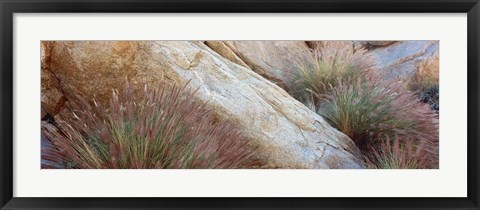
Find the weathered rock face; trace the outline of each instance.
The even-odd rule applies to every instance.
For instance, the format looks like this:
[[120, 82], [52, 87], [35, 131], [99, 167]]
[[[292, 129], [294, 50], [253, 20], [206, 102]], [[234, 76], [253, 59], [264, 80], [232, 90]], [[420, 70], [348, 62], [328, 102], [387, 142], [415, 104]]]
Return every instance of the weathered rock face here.
[[326, 49], [331, 50], [349, 50], [353, 48], [353, 43], [352, 41], [342, 40], [337, 41], [335, 40], [327, 40], [325, 41], [308, 41], [306, 42], [308, 46], [312, 49], [321, 51]]
[[242, 59], [238, 57], [238, 55], [234, 52], [222, 41], [205, 41], [205, 44], [210, 48], [219, 54], [223, 57], [231, 61], [232, 62], [240, 65], [247, 68], [250, 68]]
[[251, 69], [265, 78], [273, 82], [282, 88], [287, 91], [291, 88], [296, 77], [296, 70], [295, 57], [299, 54], [306, 53], [310, 50], [304, 41], [206, 41], [207, 46], [211, 47], [217, 53], [233, 62]]
[[[358, 157], [359, 151], [349, 138], [332, 127], [319, 116], [291, 97], [282, 89], [253, 71], [222, 57], [201, 42], [165, 41], [140, 41], [136, 42], [97, 41], [93, 42], [56, 42], [48, 44], [50, 54], [46, 64], [59, 82], [60, 87], [68, 100], [72, 99], [74, 92], [88, 99], [95, 98], [104, 103], [110, 98], [112, 88], [120, 88], [127, 78], [134, 84], [141, 86], [147, 84], [154, 86], [162, 81], [183, 85], [190, 81], [189, 85], [194, 88], [199, 88], [197, 95], [199, 101], [206, 101], [218, 116], [235, 122], [243, 132], [259, 148], [258, 157], [264, 164], [266, 168], [361, 168], [362, 164]], [[54, 100], [50, 104], [57, 104]]]
[[434, 62], [438, 63], [439, 47], [439, 41], [399, 41], [387, 46], [376, 48], [370, 51], [376, 59], [380, 67], [386, 74], [386, 78], [389, 79], [398, 78], [407, 81], [421, 68], [426, 64], [424, 63]]
[[45, 116], [47, 112], [51, 114], [57, 114], [65, 101], [65, 99], [63, 96], [58, 79], [52, 74], [49, 68], [50, 51], [51, 47], [49, 42], [42, 42], [41, 53], [41, 91], [42, 117]]

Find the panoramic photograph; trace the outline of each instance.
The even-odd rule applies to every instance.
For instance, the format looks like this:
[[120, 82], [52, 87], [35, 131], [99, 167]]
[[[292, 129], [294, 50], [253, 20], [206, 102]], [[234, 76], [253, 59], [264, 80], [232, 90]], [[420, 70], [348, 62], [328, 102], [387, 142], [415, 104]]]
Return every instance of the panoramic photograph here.
[[41, 157], [39, 161], [42, 169], [371, 169], [439, 169], [439, 40], [307, 40], [283, 41], [273, 40], [245, 41], [241, 40], [151, 41], [49, 41], [40, 42], [41, 50]]

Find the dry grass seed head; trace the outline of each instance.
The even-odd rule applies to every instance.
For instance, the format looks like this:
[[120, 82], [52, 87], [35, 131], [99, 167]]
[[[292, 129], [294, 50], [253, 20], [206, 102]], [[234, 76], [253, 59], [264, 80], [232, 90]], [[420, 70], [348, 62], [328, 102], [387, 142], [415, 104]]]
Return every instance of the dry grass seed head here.
[[75, 163], [77, 168], [237, 168], [250, 167], [244, 164], [252, 157], [253, 152], [248, 145], [247, 139], [229, 122], [212, 123], [213, 117], [209, 110], [205, 108], [205, 104], [198, 103], [193, 100], [195, 92], [183, 87], [171, 86], [167, 87], [162, 85], [158, 88], [150, 89], [146, 87], [142, 90], [137, 90], [127, 84], [122, 93], [113, 91], [108, 109], [95, 101], [92, 105], [78, 96], [79, 103], [72, 103], [73, 115], [64, 114], [60, 116], [58, 124], [61, 132], [42, 128], [55, 145], [70, 159]]
[[356, 79], [366, 77], [370, 71], [375, 71], [375, 61], [371, 55], [362, 50], [356, 51], [349, 49], [339, 50], [335, 48], [322, 48], [319, 50], [314, 50], [310, 53], [303, 56], [295, 61], [298, 68], [298, 72], [296, 81], [293, 90], [291, 91], [293, 96], [305, 103], [314, 106], [318, 106], [321, 100], [322, 96], [330, 92], [332, 87], [336, 87], [339, 82], [350, 83], [355, 81]]
[[379, 169], [422, 169], [429, 168], [430, 164], [427, 157], [427, 153], [425, 151], [425, 145], [421, 144], [416, 144], [415, 140], [400, 140], [397, 135], [392, 141], [387, 135], [385, 139], [378, 147], [372, 147], [370, 153], [365, 157], [365, 161], [368, 168]]

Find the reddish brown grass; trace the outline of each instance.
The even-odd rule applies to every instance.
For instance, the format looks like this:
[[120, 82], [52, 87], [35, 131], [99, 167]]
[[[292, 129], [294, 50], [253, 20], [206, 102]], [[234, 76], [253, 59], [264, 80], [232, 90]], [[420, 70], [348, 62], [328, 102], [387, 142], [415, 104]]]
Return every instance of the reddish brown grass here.
[[75, 168], [231, 168], [246, 168], [251, 167], [253, 151], [248, 144], [248, 140], [236, 129], [234, 124], [224, 121], [214, 124], [212, 113], [205, 106], [194, 101], [195, 91], [187, 90], [186, 86], [182, 87], [161, 85], [155, 89], [135, 90], [128, 84], [121, 95], [118, 91], [113, 91], [108, 109], [96, 102], [90, 103], [78, 96], [78, 103], [71, 103], [72, 114], [61, 114], [57, 120], [59, 131], [46, 126], [41, 127], [48, 137], [59, 150], [50, 150], [43, 153], [45, 157], [62, 157], [62, 161], [72, 162]]
[[427, 104], [422, 103], [413, 92], [403, 91], [400, 83], [390, 82], [386, 85], [381, 78], [373, 79], [371, 78], [367, 80], [360, 79], [356, 82], [352, 84], [346, 84], [340, 81], [336, 87], [332, 87], [332, 91], [330, 95], [326, 95], [322, 104], [319, 109], [319, 113], [333, 126], [350, 137], [365, 154], [371, 153], [370, 148], [376, 148], [383, 141], [385, 135], [390, 137], [397, 136], [401, 144], [405, 144], [408, 141], [416, 141], [415, 144], [424, 146], [425, 157], [428, 161], [429, 167], [434, 168], [438, 167], [438, 146], [439, 131], [437, 114], [429, 108]]
[[421, 144], [422, 142], [411, 140], [401, 140], [396, 136], [392, 141], [387, 135], [385, 141], [380, 144], [377, 148], [372, 147], [370, 153], [364, 158], [368, 168], [377, 169], [423, 169], [431, 167], [431, 163], [428, 159], [427, 151], [426, 153], [425, 149], [425, 145]]

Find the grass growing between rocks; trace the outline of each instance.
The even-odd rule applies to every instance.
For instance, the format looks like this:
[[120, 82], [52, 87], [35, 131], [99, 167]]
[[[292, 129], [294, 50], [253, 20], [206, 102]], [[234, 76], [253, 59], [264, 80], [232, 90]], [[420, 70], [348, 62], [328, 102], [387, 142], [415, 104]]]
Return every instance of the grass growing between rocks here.
[[[299, 71], [297, 83], [297, 89], [291, 94], [322, 116], [334, 127], [348, 136], [353, 140], [363, 153], [367, 164], [371, 168], [392, 168], [401, 167], [438, 168], [438, 116], [411, 91], [405, 91], [402, 85], [395, 81], [386, 82], [378, 72], [369, 55], [362, 51], [352, 52], [324, 52], [316, 51], [313, 56], [304, 60], [299, 66]], [[412, 156], [411, 148], [421, 148], [423, 156]], [[420, 164], [412, 164], [401, 162], [405, 159], [416, 162], [407, 158], [417, 159]]]
[[364, 79], [359, 79], [351, 84], [345, 84], [345, 82], [339, 82], [337, 86], [333, 87], [331, 93], [325, 96], [317, 112], [326, 119], [330, 124], [338, 129], [348, 136], [356, 143], [359, 148], [364, 149], [376, 143], [383, 135], [392, 133], [392, 129], [404, 129], [408, 127], [413, 126], [413, 122], [407, 119], [399, 119], [396, 113], [401, 110], [394, 110], [398, 107], [393, 106], [393, 102], [399, 95], [388, 88], [378, 87], [376, 83], [368, 81]]
[[339, 51], [326, 49], [322, 51], [315, 51], [312, 53], [307, 55], [298, 62], [298, 71], [297, 80], [293, 92], [293, 96], [309, 104], [309, 107], [316, 107], [323, 95], [331, 93], [329, 92], [340, 83], [352, 83], [359, 78], [363, 78], [374, 66], [373, 59], [370, 57], [364, 57], [361, 52], [354, 53], [351, 51]]
[[250, 160], [254, 151], [248, 144], [248, 140], [237, 130], [233, 124], [225, 121], [213, 123], [213, 115], [209, 109], [205, 108], [205, 104], [196, 103], [193, 99], [195, 92], [184, 87], [180, 88], [175, 86], [161, 86], [156, 89], [133, 90], [128, 84], [122, 93], [114, 91], [108, 107], [104, 107], [97, 102], [90, 103], [80, 98], [78, 103], [71, 103], [72, 114], [62, 114], [57, 121], [58, 129], [48, 126], [43, 126], [42, 130], [57, 148], [51, 148], [42, 152], [42, 156], [50, 157], [54, 160], [71, 164], [70, 168], [90, 168], [94, 169], [113, 168], [134, 169], [159, 168], [248, 168], [255, 162]]

